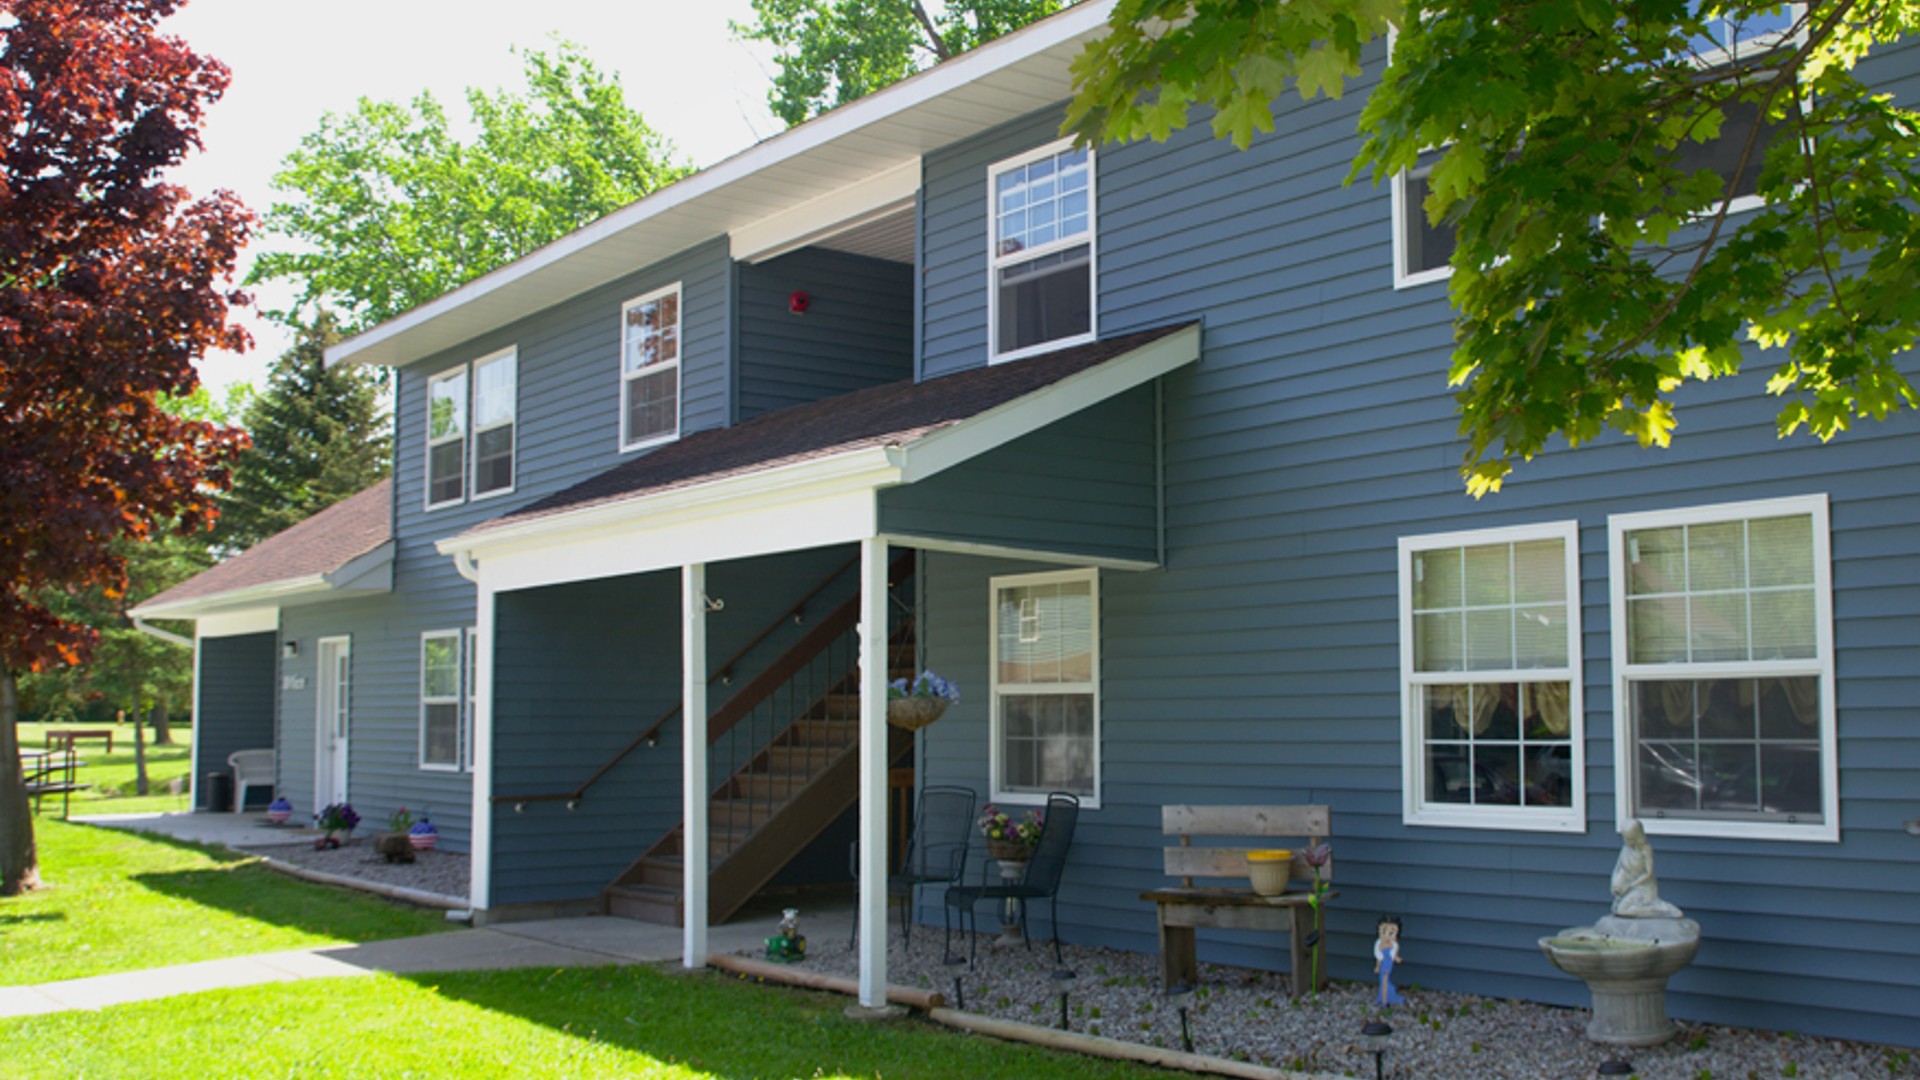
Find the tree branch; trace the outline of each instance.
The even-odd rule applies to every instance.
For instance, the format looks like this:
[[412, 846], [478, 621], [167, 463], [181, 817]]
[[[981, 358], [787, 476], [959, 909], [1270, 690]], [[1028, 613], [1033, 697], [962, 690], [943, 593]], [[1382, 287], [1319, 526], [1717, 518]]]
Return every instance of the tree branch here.
[[927, 34], [931, 50], [939, 62], [943, 62], [951, 58], [951, 54], [924, 6], [919, 0], [912, 0], [911, 6], [916, 19]]

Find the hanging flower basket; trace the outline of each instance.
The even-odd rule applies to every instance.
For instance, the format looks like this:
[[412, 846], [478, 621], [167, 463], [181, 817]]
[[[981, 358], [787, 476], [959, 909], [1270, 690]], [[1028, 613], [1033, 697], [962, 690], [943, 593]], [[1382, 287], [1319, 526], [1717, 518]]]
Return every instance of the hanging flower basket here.
[[912, 681], [902, 678], [889, 684], [887, 720], [891, 725], [910, 731], [917, 731], [935, 722], [960, 696], [957, 686], [930, 671], [924, 671]]
[[936, 697], [903, 697], [888, 701], [887, 721], [892, 725], [909, 731], [917, 731], [928, 726], [940, 718], [951, 704], [947, 699]]

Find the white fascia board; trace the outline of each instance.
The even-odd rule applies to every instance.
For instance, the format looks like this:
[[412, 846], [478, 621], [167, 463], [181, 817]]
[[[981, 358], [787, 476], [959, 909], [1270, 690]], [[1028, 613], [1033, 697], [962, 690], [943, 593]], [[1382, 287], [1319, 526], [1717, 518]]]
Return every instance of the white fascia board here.
[[1161, 569], [1159, 562], [1059, 550], [957, 540], [900, 533], [886, 533], [879, 538], [896, 547], [995, 558], [1016, 559], [1079, 568], [1092, 567], [1125, 571], [1144, 571]]
[[743, 505], [671, 523], [624, 532], [600, 532], [585, 538], [573, 537], [547, 547], [528, 547], [485, 555], [478, 562], [481, 589], [495, 593], [610, 578], [857, 541], [875, 535], [878, 514], [873, 488], [864, 487], [816, 494], [772, 505]]
[[269, 607], [250, 610], [229, 612], [201, 617], [196, 621], [195, 634], [197, 639], [224, 637], [266, 632], [276, 632], [279, 628], [279, 612], [277, 608]]
[[918, 482], [1031, 432], [1125, 392], [1200, 358], [1201, 327], [1196, 324], [1068, 377], [1035, 392], [1013, 400], [889, 452], [904, 484]]
[[[464, 554], [479, 562], [484, 576], [488, 560], [517, 554], [571, 552], [579, 542], [606, 536], [623, 543], [652, 542], [653, 534], [668, 528], [714, 520], [748, 511], [777, 510], [848, 491], [865, 493], [900, 482], [888, 459], [888, 447], [873, 447], [742, 475], [649, 496], [642, 496], [543, 517], [519, 524], [445, 538], [435, 543], [439, 553], [458, 557]], [[762, 538], [754, 541], [772, 552], [812, 546]]]
[[744, 262], [761, 262], [797, 249], [834, 233], [883, 217], [910, 205], [917, 196], [922, 177], [921, 158], [917, 158], [862, 180], [839, 188], [813, 200], [734, 230], [729, 237], [732, 259]]
[[[399, 363], [404, 359], [388, 355], [364, 356], [381, 345], [583, 253], [649, 221], [713, 195], [732, 184], [903, 114], [969, 84], [1061, 46], [1099, 33], [1116, 0], [1089, 0], [767, 139], [692, 176], [666, 187], [439, 297], [324, 350], [325, 365], [354, 362]], [[919, 156], [919, 149], [903, 146], [902, 161]]]

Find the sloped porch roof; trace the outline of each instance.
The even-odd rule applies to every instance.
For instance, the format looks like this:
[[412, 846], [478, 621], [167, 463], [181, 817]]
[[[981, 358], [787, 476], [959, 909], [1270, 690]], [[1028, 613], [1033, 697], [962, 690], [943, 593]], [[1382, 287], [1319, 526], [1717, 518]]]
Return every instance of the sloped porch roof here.
[[[1119, 336], [1039, 357], [921, 382], [899, 382], [763, 415], [731, 427], [690, 436], [437, 544], [472, 574], [476, 562], [484, 565], [494, 589], [524, 588], [845, 542], [882, 534], [879, 493], [922, 481], [1145, 384], [1198, 358], [1201, 327], [1191, 322]], [[1103, 558], [1096, 552], [1058, 551], [1081, 561], [1142, 568], [1152, 560]], [[902, 535], [888, 538], [897, 544], [968, 550], [981, 546]]]
[[128, 613], [136, 618], [191, 619], [237, 611], [302, 604], [346, 596], [385, 592], [391, 589], [392, 533], [392, 483], [385, 479], [140, 604]]

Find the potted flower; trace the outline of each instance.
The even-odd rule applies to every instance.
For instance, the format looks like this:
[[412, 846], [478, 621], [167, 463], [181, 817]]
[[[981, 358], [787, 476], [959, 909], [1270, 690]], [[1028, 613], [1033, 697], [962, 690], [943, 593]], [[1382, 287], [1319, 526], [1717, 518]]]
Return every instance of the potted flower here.
[[910, 683], [905, 679], [896, 680], [889, 685], [887, 719], [894, 726], [911, 731], [916, 731], [929, 725], [941, 717], [949, 706], [959, 701], [960, 695], [957, 686], [930, 671], [924, 671]]
[[315, 841], [315, 850], [338, 849], [342, 843], [341, 835], [349, 836], [361, 819], [349, 803], [329, 804], [315, 815], [316, 826], [326, 834]]
[[386, 832], [376, 839], [376, 845], [388, 838], [398, 838], [391, 842], [402, 844], [410, 844], [410, 832], [415, 820], [404, 805], [388, 816]]
[[984, 807], [977, 823], [986, 842], [989, 856], [997, 860], [1023, 862], [1030, 859], [1044, 829], [1044, 814], [1036, 809], [1029, 809], [1017, 820], [991, 803]]
[[408, 837], [409, 842], [416, 851], [433, 850], [437, 843], [438, 830], [424, 811], [420, 819], [411, 826]]
[[270, 805], [267, 811], [268, 822], [276, 826], [284, 825], [292, 815], [292, 804], [284, 797], [276, 797]]

